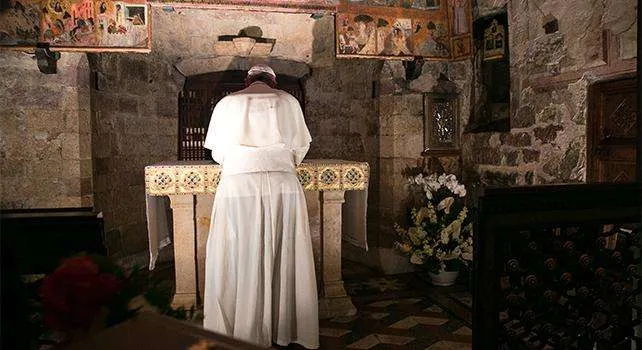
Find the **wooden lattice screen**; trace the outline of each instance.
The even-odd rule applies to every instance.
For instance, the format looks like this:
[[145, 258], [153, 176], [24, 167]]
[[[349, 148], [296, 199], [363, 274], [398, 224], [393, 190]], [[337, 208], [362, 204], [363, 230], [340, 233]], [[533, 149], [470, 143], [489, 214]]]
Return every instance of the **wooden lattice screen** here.
[[[228, 71], [209, 73], [187, 77], [183, 91], [179, 94], [179, 131], [178, 154], [179, 160], [203, 160], [210, 159], [210, 153], [203, 146], [212, 111], [217, 103], [225, 96], [244, 88], [245, 71]], [[304, 111], [304, 94], [300, 80], [294, 77], [285, 75], [277, 75], [278, 88], [290, 93], [299, 101]]]
[[487, 190], [480, 200], [480, 209], [475, 237], [473, 336], [473, 349], [640, 349], [642, 342], [640, 335], [642, 304], [640, 284], [640, 256], [641, 188], [635, 185], [599, 184], [531, 187]]

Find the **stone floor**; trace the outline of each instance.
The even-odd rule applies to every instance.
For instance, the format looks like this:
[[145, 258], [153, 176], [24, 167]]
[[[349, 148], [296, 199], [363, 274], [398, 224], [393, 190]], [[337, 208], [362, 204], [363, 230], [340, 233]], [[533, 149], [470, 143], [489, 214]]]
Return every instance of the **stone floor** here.
[[[374, 350], [387, 349], [415, 349], [438, 350], [471, 349], [472, 335], [472, 319], [471, 315], [472, 299], [465, 276], [460, 276], [458, 283], [450, 287], [434, 287], [423, 274], [417, 273], [383, 276], [361, 265], [347, 261], [343, 261], [343, 270], [345, 285], [358, 311], [357, 315], [350, 317], [340, 317], [320, 321], [320, 335], [321, 349], [370, 349]], [[304, 349], [292, 344], [288, 349]]]
[[320, 321], [321, 349], [422, 349], [439, 350], [450, 349], [471, 349], [472, 335], [472, 319], [471, 315], [472, 299], [465, 279], [461, 278], [461, 283], [451, 287], [433, 287], [422, 274], [407, 274], [387, 276], [379, 276], [375, 274], [353, 274], [351, 270], [359, 267], [345, 261], [344, 275], [346, 288], [358, 311], [357, 315]]

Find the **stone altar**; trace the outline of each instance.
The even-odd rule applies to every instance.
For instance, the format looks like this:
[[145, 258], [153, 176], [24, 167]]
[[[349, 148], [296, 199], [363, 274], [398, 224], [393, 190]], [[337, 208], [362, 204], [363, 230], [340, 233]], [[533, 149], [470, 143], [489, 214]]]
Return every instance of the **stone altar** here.
[[[172, 210], [173, 226], [173, 246], [175, 263], [176, 289], [172, 304], [173, 308], [181, 306], [188, 308], [197, 303], [202, 298], [204, 287], [206, 242], [209, 230], [212, 205], [221, 172], [220, 166], [211, 162], [203, 161], [177, 161], [160, 163], [145, 167], [146, 196], [168, 196]], [[319, 318], [354, 315], [356, 310], [344, 288], [341, 272], [342, 206], [345, 201], [345, 191], [367, 191], [369, 178], [369, 164], [362, 162], [354, 162], [339, 160], [307, 160], [297, 167], [297, 174], [305, 192], [308, 209], [319, 293]]]

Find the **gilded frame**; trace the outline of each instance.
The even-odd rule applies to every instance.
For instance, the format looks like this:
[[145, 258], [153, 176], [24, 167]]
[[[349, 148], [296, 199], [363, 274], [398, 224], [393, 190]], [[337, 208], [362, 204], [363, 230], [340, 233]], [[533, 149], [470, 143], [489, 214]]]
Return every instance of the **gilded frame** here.
[[[459, 96], [455, 94], [425, 93], [424, 96], [424, 152], [438, 150], [443, 151], [447, 150], [452, 151], [460, 150], [460, 105]], [[439, 113], [452, 113], [449, 119], [446, 115], [440, 121], [435, 115]], [[448, 135], [448, 129], [452, 131]]]

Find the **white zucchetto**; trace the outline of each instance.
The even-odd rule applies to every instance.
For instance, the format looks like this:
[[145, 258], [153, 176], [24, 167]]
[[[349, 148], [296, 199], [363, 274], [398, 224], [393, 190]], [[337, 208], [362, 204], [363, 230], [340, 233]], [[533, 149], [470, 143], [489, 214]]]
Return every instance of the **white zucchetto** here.
[[247, 75], [249, 76], [261, 73], [266, 73], [276, 78], [276, 75], [272, 68], [264, 64], [257, 64], [250, 68]]

